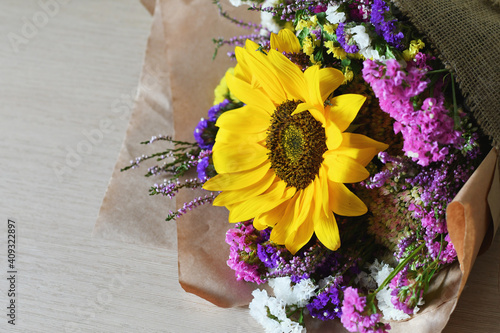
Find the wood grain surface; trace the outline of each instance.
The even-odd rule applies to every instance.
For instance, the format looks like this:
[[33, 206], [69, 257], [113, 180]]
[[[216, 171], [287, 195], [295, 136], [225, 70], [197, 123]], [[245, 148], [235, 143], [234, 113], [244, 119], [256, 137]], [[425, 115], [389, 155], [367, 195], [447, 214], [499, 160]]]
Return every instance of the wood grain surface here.
[[[246, 308], [222, 309], [182, 290], [177, 281], [177, 251], [144, 247], [90, 237], [124, 135], [133, 104], [152, 17], [137, 0], [1, 0], [0, 5], [0, 151], [0, 277], [0, 332], [264, 332], [251, 318]], [[446, 332], [500, 332], [499, 260], [500, 240], [497, 236], [490, 250], [479, 258]], [[7, 314], [8, 298], [7, 219], [16, 221], [16, 326], [9, 324]]]

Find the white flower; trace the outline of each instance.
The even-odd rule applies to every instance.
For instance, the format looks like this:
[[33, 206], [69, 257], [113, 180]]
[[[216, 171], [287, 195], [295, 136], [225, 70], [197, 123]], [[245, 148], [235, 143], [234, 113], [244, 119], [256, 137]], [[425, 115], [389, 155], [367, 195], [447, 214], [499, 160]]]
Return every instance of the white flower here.
[[230, 3], [235, 7], [237, 7], [241, 5], [242, 4], [242, 0], [230, 0]]
[[[269, 297], [265, 290], [255, 289], [252, 293], [254, 298], [249, 305], [250, 310], [250, 314], [256, 321], [262, 325], [267, 333], [306, 333], [306, 329], [298, 323], [293, 321], [287, 317], [286, 312], [285, 303], [280, 299], [273, 297]], [[268, 316], [268, 311], [273, 316], [277, 318], [276, 321]]]
[[[260, 32], [262, 36], [263, 35], [267, 35], [269, 31], [273, 32], [277, 34], [281, 28], [274, 22], [272, 13], [261, 11], [261, 24], [263, 28]], [[264, 8], [273, 7], [279, 3], [279, 0], [267, 0], [262, 4], [262, 8]]]
[[270, 279], [269, 284], [273, 289], [275, 296], [279, 299], [284, 301], [288, 305], [296, 305], [299, 307], [304, 307], [308, 302], [311, 297], [315, 295], [315, 291], [316, 287], [310, 279], [305, 279], [296, 285], [292, 286], [290, 277], [277, 277], [279, 278]]
[[337, 24], [341, 22], [345, 22], [346, 18], [345, 13], [341, 12], [337, 12], [339, 5], [333, 4], [329, 5], [328, 6], [326, 12], [326, 19], [332, 24]]
[[378, 51], [369, 46], [369, 47], [362, 49], [358, 52], [361, 54], [367, 59], [375, 60], [380, 61], [384, 61], [384, 63], [386, 59], [385, 55], [380, 55]]
[[[384, 319], [389, 320], [402, 320], [410, 318], [410, 316], [402, 311], [395, 308], [391, 300], [391, 291], [388, 285], [384, 288], [378, 292], [376, 296], [378, 303], [378, 308], [382, 311]], [[379, 263], [377, 259], [375, 261], [369, 268], [371, 273], [370, 275], [376, 280], [378, 286], [380, 286], [391, 273], [394, 269], [387, 264], [386, 265], [383, 261]], [[415, 313], [417, 313], [419, 309], [417, 306], [415, 309]]]
[[281, 328], [279, 322], [275, 320], [268, 317], [268, 309], [271, 310], [269, 306], [273, 303], [273, 310], [276, 312], [280, 312], [275, 309], [276, 305], [270, 298], [265, 290], [256, 289], [252, 293], [254, 298], [249, 305], [250, 315], [260, 324], [265, 328], [266, 332], [271, 333], [276, 332], [280, 332]]
[[365, 27], [362, 25], [357, 25], [349, 29], [349, 33], [353, 34], [352, 38], [356, 43], [360, 49], [363, 49], [369, 47], [371, 43], [370, 38], [366, 31]]

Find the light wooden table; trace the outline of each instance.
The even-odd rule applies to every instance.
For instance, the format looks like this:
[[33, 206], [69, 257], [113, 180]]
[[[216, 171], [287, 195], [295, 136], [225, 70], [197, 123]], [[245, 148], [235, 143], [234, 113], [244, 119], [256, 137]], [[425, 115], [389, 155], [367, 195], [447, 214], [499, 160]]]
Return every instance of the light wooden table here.
[[[197, 297], [183, 292], [177, 282], [177, 258], [175, 252], [91, 238], [91, 233], [127, 126], [152, 18], [137, 0], [1, 0], [0, 5], [0, 162], [0, 273], [1, 278], [0, 309], [0, 332], [259, 332], [264, 331], [249, 317], [246, 309], [220, 309]], [[500, 244], [498, 236], [491, 251], [480, 258], [446, 332], [500, 332], [500, 301], [498, 297], [498, 261], [495, 255], [499, 252]], [[8, 304], [7, 221], [10, 217], [16, 222], [16, 326], [8, 324], [7, 309]], [[117, 103], [130, 106], [121, 113], [112, 112]], [[488, 305], [480, 308], [478, 299]], [[92, 136], [99, 129], [103, 135]]]

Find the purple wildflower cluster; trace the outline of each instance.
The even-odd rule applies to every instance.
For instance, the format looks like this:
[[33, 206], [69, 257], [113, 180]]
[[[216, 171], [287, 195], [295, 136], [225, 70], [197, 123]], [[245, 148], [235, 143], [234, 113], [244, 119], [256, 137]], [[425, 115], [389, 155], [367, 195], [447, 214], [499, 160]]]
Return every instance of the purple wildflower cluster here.
[[439, 85], [434, 90], [434, 97], [426, 97], [422, 102], [420, 107], [415, 107], [418, 97], [423, 94], [429, 85], [430, 81], [425, 75], [430, 68], [426, 63], [426, 54], [419, 53], [416, 57], [419, 61], [407, 63], [406, 70], [395, 59], [389, 59], [384, 63], [368, 60], [364, 61], [363, 77], [371, 86], [380, 104], [381, 109], [386, 112], [395, 120], [394, 127], [395, 133], [401, 132], [404, 140], [403, 150], [406, 155], [422, 166], [426, 166], [430, 163], [444, 160], [450, 152], [450, 146], [458, 147], [463, 142], [460, 132], [454, 129], [454, 119], [448, 115], [449, 111], [444, 105], [444, 95]]
[[314, 297], [310, 301], [306, 306], [310, 313], [313, 318], [319, 319], [323, 321], [330, 320], [341, 317], [341, 306], [342, 302], [341, 297], [342, 288], [341, 284], [343, 280], [342, 276], [337, 276], [320, 292]]
[[352, 43], [353, 44], [350, 43], [351, 39], [350, 38], [345, 32], [345, 28], [346, 24], [342, 22], [340, 22], [336, 30], [336, 34], [337, 40], [345, 51], [345, 52], [353, 54], [358, 52], [359, 48], [356, 44]]
[[370, 309], [365, 309], [367, 304], [367, 297], [361, 296], [356, 288], [348, 287], [344, 290], [344, 297], [343, 299], [341, 321], [345, 328], [350, 332], [371, 333], [382, 333], [387, 332], [390, 328], [390, 324], [385, 324], [380, 322], [382, 315], [378, 313], [370, 313]]
[[402, 48], [401, 41], [403, 40], [404, 36], [401, 31], [397, 32], [396, 19], [386, 20], [385, 16], [390, 12], [390, 8], [388, 4], [383, 0], [374, 0], [371, 8], [371, 12], [370, 21], [374, 27], [377, 34], [383, 37], [386, 42], [390, 45], [400, 49]]
[[213, 147], [218, 129], [215, 125], [218, 118], [221, 114], [229, 109], [235, 108], [230, 100], [226, 99], [224, 101], [211, 107], [208, 111], [208, 119], [201, 118], [194, 131], [193, 135], [198, 145], [202, 150], [199, 154], [195, 165], [196, 165], [198, 175], [198, 179], [203, 182], [216, 174], [211, 163], [211, 150]]
[[[245, 221], [247, 222], [237, 223], [234, 228], [228, 230], [226, 234], [226, 243], [230, 245], [230, 256], [227, 262], [228, 266], [235, 271], [235, 274], [238, 281], [243, 280], [260, 284], [264, 283], [267, 280], [265, 276], [266, 271], [265, 266], [270, 265], [270, 259], [273, 255], [261, 249], [267, 247], [265, 243], [269, 240], [270, 231], [265, 231], [261, 232], [253, 227], [252, 221]], [[261, 248], [260, 252], [256, 249], [259, 245]]]

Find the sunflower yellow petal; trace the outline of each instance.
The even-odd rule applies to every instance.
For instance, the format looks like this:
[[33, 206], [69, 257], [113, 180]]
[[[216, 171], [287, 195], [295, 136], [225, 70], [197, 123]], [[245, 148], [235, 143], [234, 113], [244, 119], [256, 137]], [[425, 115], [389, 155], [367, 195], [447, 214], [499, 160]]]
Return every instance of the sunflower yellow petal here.
[[312, 236], [314, 229], [313, 219], [314, 211], [313, 199], [315, 191], [315, 185], [317, 179], [314, 182], [299, 193], [295, 206], [293, 221], [289, 227], [285, 241], [285, 245], [290, 252], [294, 254], [308, 242]]
[[328, 185], [330, 193], [330, 206], [335, 214], [343, 216], [361, 216], [367, 212], [367, 208], [365, 204], [353, 193], [343, 184], [329, 181]]
[[288, 100], [301, 100], [305, 99], [302, 96], [304, 91], [307, 91], [307, 88], [303, 73], [300, 69], [282, 54], [274, 50], [270, 50], [268, 55], [269, 59], [274, 65], [276, 69], [278, 75], [283, 84]]
[[325, 101], [329, 95], [341, 85], [344, 80], [344, 76], [341, 71], [333, 68], [323, 68], [318, 71], [319, 81], [319, 89], [322, 101]]
[[285, 242], [286, 248], [293, 254], [294, 254], [307, 244], [311, 238], [314, 232], [314, 222], [309, 218], [302, 222], [298, 229], [294, 229], [288, 236]]
[[[254, 225], [258, 230], [262, 230], [268, 227], [274, 227], [278, 222], [282, 220], [286, 209], [288, 205], [288, 201], [285, 201], [280, 204], [274, 208], [268, 211], [262, 213], [254, 218]], [[296, 191], [295, 188], [290, 188], [286, 189], [283, 195], [282, 199], [287, 199], [292, 198]]]
[[328, 168], [328, 177], [331, 181], [341, 183], [356, 183], [361, 181], [367, 178], [369, 174], [365, 167], [355, 160], [348, 156], [339, 154], [335, 151], [328, 151], [323, 155], [324, 159], [324, 163]]
[[269, 211], [288, 199], [289, 198], [282, 198], [285, 192], [286, 184], [282, 181], [278, 181], [273, 184], [265, 193], [236, 204], [226, 206], [230, 211], [229, 218], [229, 222], [239, 222], [251, 219], [266, 211]]
[[327, 107], [327, 113], [329, 110], [329, 116], [332, 121], [336, 123], [339, 128], [342, 132], [346, 130], [355, 118], [366, 99], [367, 98], [363, 96], [358, 94], [345, 94], [334, 97], [330, 100], [331, 106]]
[[340, 147], [339, 146], [343, 145], [343, 134], [336, 125], [335, 123], [331, 122], [327, 122], [326, 125], [325, 131], [327, 148], [330, 150], [338, 149]]
[[337, 250], [341, 244], [338, 226], [335, 219], [334, 215], [331, 211], [328, 215], [323, 214], [320, 218], [314, 220], [314, 230], [317, 237], [320, 242], [326, 247], [333, 251]]
[[253, 169], [262, 164], [268, 159], [267, 152], [269, 151], [264, 147], [258, 144], [234, 145], [225, 144], [216, 142], [213, 148], [213, 160], [215, 169], [219, 174], [237, 172]]
[[292, 113], [292, 115], [294, 115], [305, 111], [309, 111], [314, 118], [318, 121], [324, 124], [326, 123], [326, 119], [324, 113], [320, 110], [322, 109], [317, 109], [314, 105], [306, 103], [300, 103]]
[[259, 84], [261, 85], [263, 90], [275, 104], [280, 104], [286, 100], [286, 95], [280, 80], [277, 76], [274, 68], [265, 55], [261, 54], [260, 51], [248, 51], [243, 53], [245, 61], [252, 70], [252, 79], [258, 80]]
[[269, 189], [274, 182], [276, 178], [276, 176], [272, 170], [268, 170], [268, 171], [261, 180], [247, 187], [241, 189], [233, 190], [227, 190], [222, 192], [217, 196], [213, 202], [213, 206], [224, 206], [231, 205], [238, 202], [244, 201], [262, 194]]
[[290, 230], [290, 225], [292, 224], [297, 198], [296, 194], [286, 202], [286, 207], [283, 211], [283, 214], [280, 219], [275, 225], [271, 231], [270, 240], [276, 243], [281, 245], [285, 244], [285, 242]]
[[232, 131], [244, 133], [256, 133], [266, 131], [269, 126], [270, 118], [269, 114], [265, 111], [258, 107], [249, 105], [246, 105], [242, 107], [234, 110], [227, 111], [220, 115], [216, 123], [216, 126], [229, 129]]
[[205, 182], [203, 186], [204, 190], [215, 191], [236, 190], [244, 188], [250, 186], [255, 183], [260, 181], [264, 177], [268, 171], [270, 167], [270, 163], [267, 159], [265, 162], [254, 169], [241, 172], [219, 174]]
[[366, 136], [361, 134], [351, 133], [342, 133], [343, 140], [342, 145], [338, 150], [337, 148], [337, 153], [351, 157], [362, 165], [365, 166], [372, 160], [374, 156], [388, 148], [388, 145], [372, 139]]
[[293, 53], [300, 53], [301, 49], [300, 43], [298, 39], [292, 31], [288, 29], [281, 29], [277, 35], [271, 32], [270, 44], [272, 49], [276, 50], [280, 52]]
[[267, 135], [266, 131], [263, 131], [255, 133], [247, 133], [231, 131], [230, 129], [226, 128], [219, 128], [216, 138], [216, 142], [227, 143], [233, 143], [238, 144], [245, 143], [260, 142], [265, 141]]
[[229, 89], [239, 100], [248, 105], [254, 105], [265, 111], [269, 114], [275, 111], [275, 106], [269, 98], [265, 93], [258, 89], [252, 89], [252, 87], [249, 83], [237, 78], [229, 73], [226, 76], [226, 81]]

